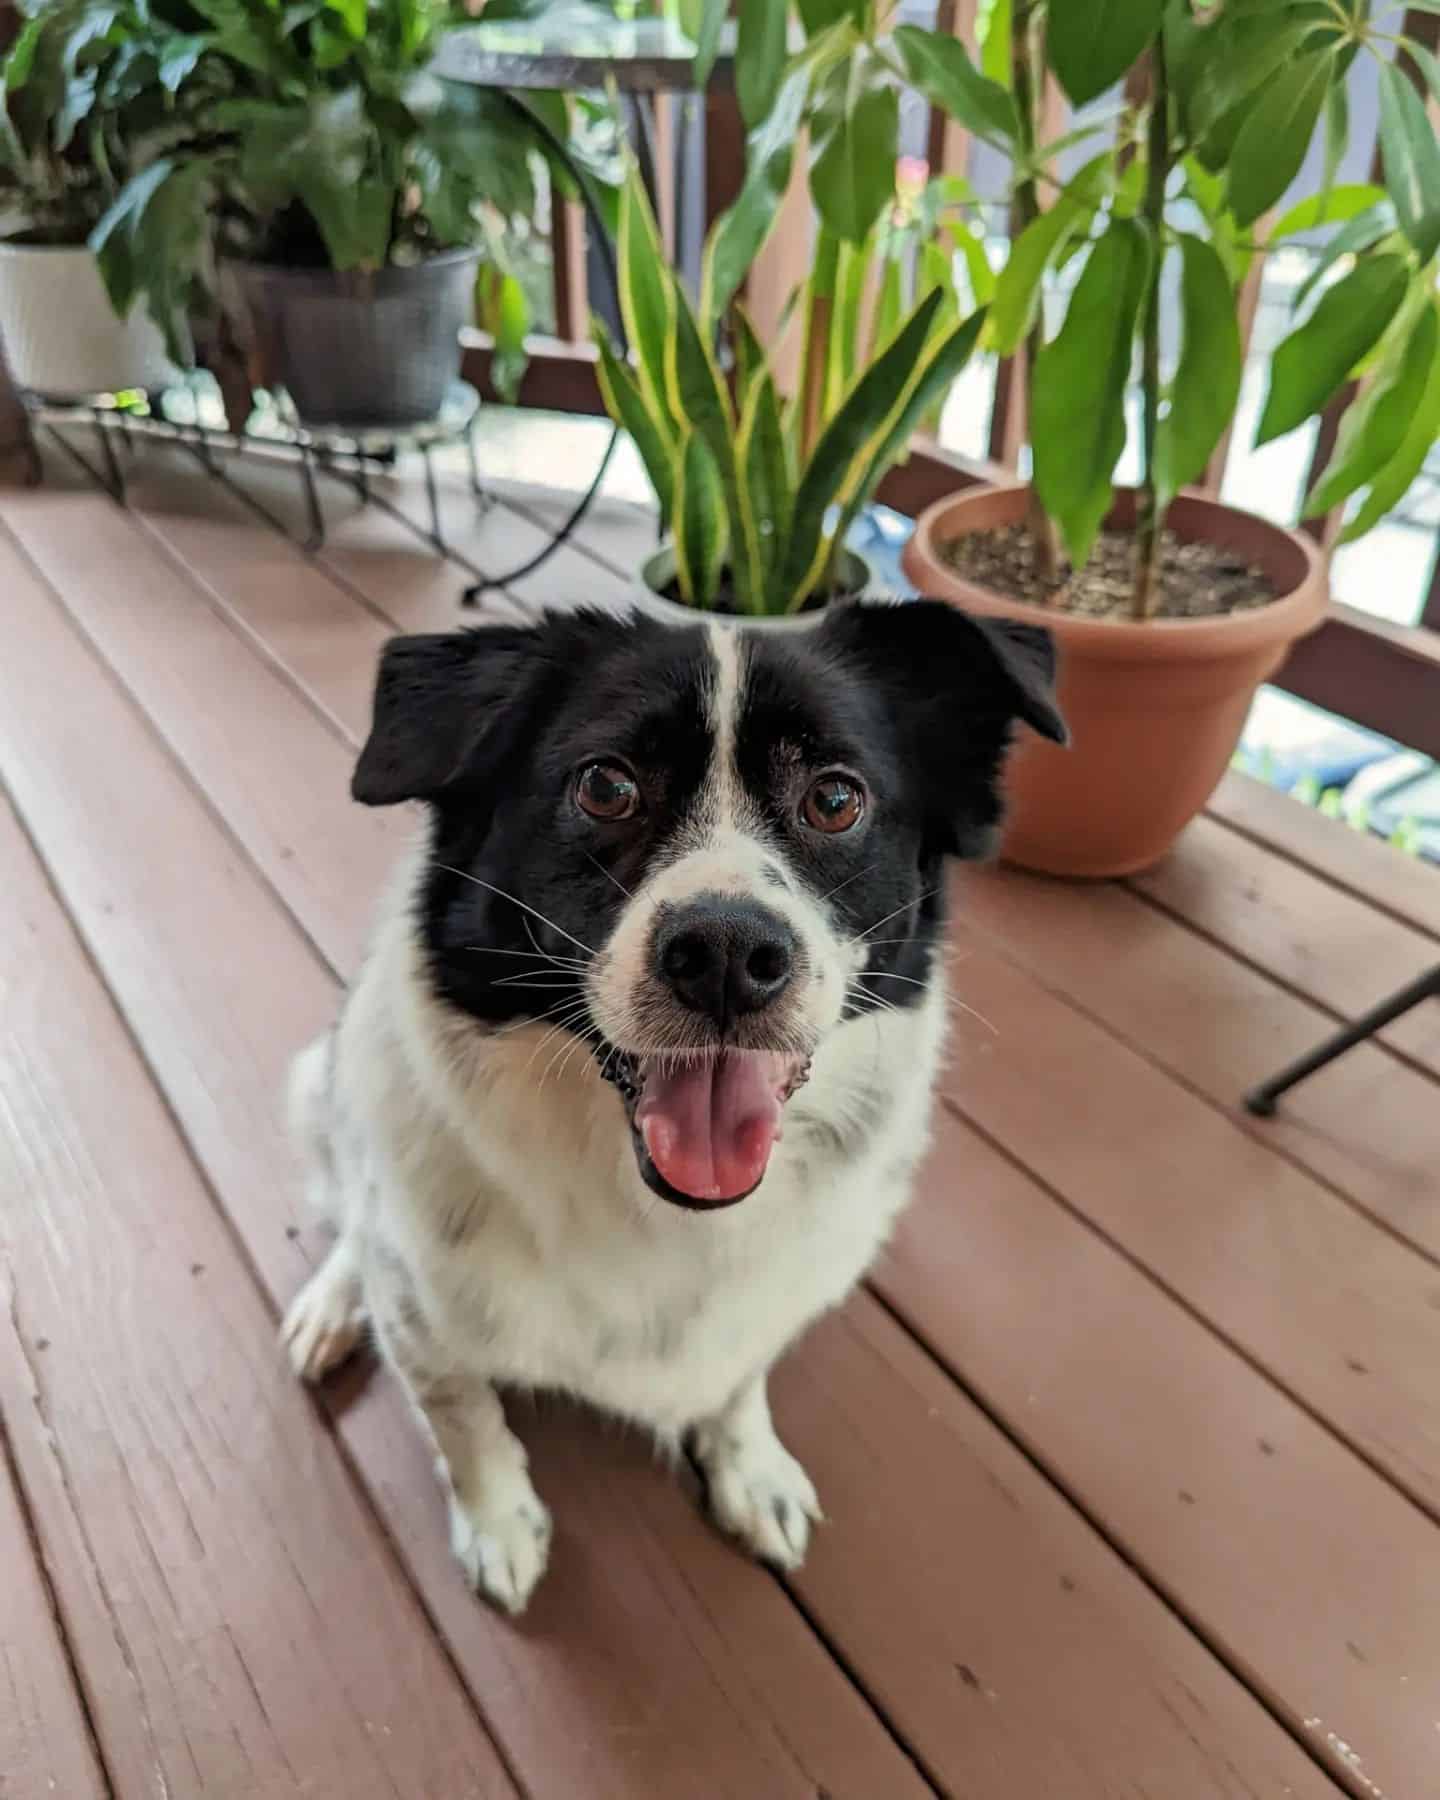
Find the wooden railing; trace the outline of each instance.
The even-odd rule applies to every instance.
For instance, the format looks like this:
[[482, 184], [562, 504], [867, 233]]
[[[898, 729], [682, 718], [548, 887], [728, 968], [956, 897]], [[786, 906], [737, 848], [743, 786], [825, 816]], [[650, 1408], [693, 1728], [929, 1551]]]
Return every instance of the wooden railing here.
[[[1341, 602], [1325, 627], [1299, 647], [1277, 679], [1288, 690], [1440, 758], [1440, 557], [1434, 557], [1418, 626], [1386, 625]], [[588, 342], [583, 223], [574, 207], [561, 207], [555, 230], [555, 310], [560, 340], [539, 344], [521, 394], [522, 403], [585, 412], [601, 412]], [[1000, 364], [994, 380], [983, 462], [956, 457], [932, 443], [917, 443], [908, 462], [886, 481], [881, 498], [912, 516], [932, 500], [973, 482], [1012, 478], [1025, 433], [1021, 382], [1014, 361]], [[810, 233], [801, 157], [796, 158], [796, 177], [781, 222], [746, 283], [746, 302], [768, 342], [778, 326], [788, 296], [809, 267]], [[743, 163], [743, 132], [732, 95], [718, 88], [706, 97], [708, 211], [712, 217], [732, 200]], [[955, 122], [931, 112], [924, 139], [932, 170], [965, 173], [972, 152], [968, 136]], [[939, 0], [936, 24], [972, 45], [977, 0]], [[1254, 257], [1239, 300], [1242, 337], [1247, 349], [1259, 310], [1265, 258]], [[1333, 453], [1343, 395], [1320, 420], [1306, 484], [1307, 489]], [[1440, 46], [1440, 14], [1408, 10], [1403, 31], [1427, 45]], [[1204, 472], [1203, 492], [1219, 497], [1232, 449], [1228, 432]], [[1046, 93], [1043, 139], [1052, 139], [1065, 130], [1066, 102], [1053, 85]], [[1304, 525], [1329, 550], [1340, 525], [1339, 510]], [[673, 183], [657, 195], [663, 229], [673, 233]], [[488, 357], [477, 339], [467, 365], [472, 376], [484, 381]], [[660, 96], [656, 98], [658, 137], [675, 98]], [[788, 346], [778, 351], [783, 372]]]

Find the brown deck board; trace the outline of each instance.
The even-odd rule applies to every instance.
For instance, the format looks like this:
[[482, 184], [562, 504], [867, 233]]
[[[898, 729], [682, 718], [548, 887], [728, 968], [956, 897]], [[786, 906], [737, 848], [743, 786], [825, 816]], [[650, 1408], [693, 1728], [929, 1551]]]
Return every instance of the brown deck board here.
[[941, 1121], [916, 1203], [903, 1219], [875, 1284], [886, 1300], [1174, 1604], [1362, 1800], [1374, 1800], [1336, 1745], [1355, 1748], [1367, 1777], [1389, 1796], [1419, 1794], [1413, 1775], [1436, 1758], [1433, 1697], [1440, 1679], [1440, 1570], [1434, 1525], [1294, 1403], [1007, 1158], [954, 1118]]
[[[51, 1793], [93, 1800], [107, 1793], [108, 1783], [100, 1764], [43, 1565], [40, 1545], [34, 1537], [11, 1457], [0, 1438], [0, 1792], [22, 1795]], [[14, 1307], [8, 1263], [0, 1263], [0, 1359], [4, 1359], [14, 1330]]]
[[[1435, 1173], [1440, 1142], [1431, 1078], [1373, 1046], [1362, 1045], [1294, 1090], [1273, 1120], [1253, 1120], [1242, 1107], [1242, 1092], [1327, 1037], [1335, 1026], [1328, 1016], [1117, 884], [1068, 885], [998, 868], [965, 882], [959, 903], [963, 930], [975, 929], [1044, 984], [1221, 1108], [1232, 1122], [1264, 1145], [1275, 1146], [1428, 1256], [1440, 1261], [1440, 1184]], [[962, 994], [967, 976], [962, 962], [955, 978]]]
[[8, 930], [1, 935], [0, 1186], [8, 1197], [2, 1232], [12, 1288], [0, 1356], [5, 1421], [114, 1783], [121, 1792], [479, 1796], [514, 1792], [387, 1544], [274, 1347], [273, 1323], [110, 1004], [8, 809], [0, 809], [0, 882], [6, 894]]
[[1244, 774], [1232, 772], [1227, 775], [1207, 808], [1211, 816], [1260, 846], [1281, 853], [1339, 887], [1440, 940], [1440, 874], [1432, 864], [1399, 852], [1367, 833], [1337, 828], [1337, 822]]
[[776, 1384], [777, 1421], [814, 1476], [830, 1517], [794, 1585], [946, 1793], [986, 1798], [1142, 1794], [1166, 1797], [1331, 1794], [1334, 1788], [1237, 1683], [1214, 1662], [1005, 1438], [871, 1299], [858, 1296], [839, 1318], [825, 1321], [780, 1369]]
[[[657, 1470], [645, 1441], [552, 1401], [516, 1414], [558, 1524], [553, 1572], [518, 1629], [478, 1607], [451, 1568], [429, 1455], [390, 1383], [358, 1372], [326, 1397], [351, 1474], [338, 1474], [386, 1569], [411, 1617], [391, 1643], [437, 1661], [460, 1716], [536, 1796], [900, 1796], [930, 1791], [1018, 1800], [1302, 1794], [1409, 1795], [1440, 1759], [1432, 1699], [1440, 1680], [1436, 1525], [1401, 1490], [1440, 1510], [1435, 1402], [1440, 1236], [1425, 1190], [1433, 1089], [1423, 1038], [1356, 1052], [1267, 1128], [1237, 1119], [1229, 1091], [1312, 1040], [1347, 1006], [1369, 1004], [1428, 935], [1421, 890], [1387, 858], [1371, 907], [1357, 862], [1281, 825], [1267, 850], [1257, 810], [1222, 793], [1201, 829], [1222, 844], [1211, 884], [1196, 853], [1173, 893], [1061, 888], [1002, 875], [979, 887], [956, 993], [998, 1024], [998, 1039], [964, 1013], [923, 1193], [875, 1284], [893, 1319], [866, 1295], [819, 1329], [779, 1373], [778, 1417], [818, 1479], [831, 1518], [790, 1593], [715, 1537], [696, 1515], [690, 1476]], [[390, 630], [451, 627], [462, 579], [393, 518], [326, 486], [331, 542], [312, 560], [261, 525], [247, 499], [300, 522], [294, 474], [261, 458], [231, 466], [235, 489], [151, 445], [134, 462], [130, 517], [83, 488], [68, 463], [50, 492], [0, 494], [0, 516], [57, 591], [0, 538], [0, 580], [17, 619], [0, 670], [0, 771], [133, 1038], [99, 1054], [121, 1083], [62, 1089], [95, 1146], [103, 1099], [122, 1114], [183, 1224], [208, 1217], [228, 1304], [192, 1323], [204, 1279], [153, 1247], [156, 1293], [181, 1288], [147, 1438], [126, 1410], [89, 1433], [93, 1395], [67, 1390], [68, 1446], [136, 1464], [162, 1518], [157, 1561], [184, 1553], [183, 1518], [161, 1476], [190, 1469], [163, 1431], [182, 1344], [228, 1330], [236, 1372], [301, 1418], [293, 1456], [338, 1466], [325, 1425], [275, 1367], [272, 1319], [323, 1245], [303, 1218], [274, 1098], [288, 1053], [328, 1016], [404, 827], [345, 804], [378, 645]], [[622, 604], [649, 534], [643, 511], [605, 502], [528, 590], [529, 602]], [[62, 1553], [64, 1629], [82, 1647], [103, 1636], [105, 1597], [86, 1587], [81, 1517], [30, 1432], [22, 1492]], [[484, 514], [445, 473], [446, 528], [481, 562], [517, 561], [569, 502], [529, 487]], [[224, 1707], [156, 1662], [143, 1690], [180, 1734], [194, 1731], [228, 1793], [242, 1752], [205, 1726]], [[40, 1693], [61, 1710], [78, 1705], [38, 1575], [15, 1628], [0, 1595], [0, 1629], [38, 1634]], [[21, 1335], [0, 1333], [0, 1419], [28, 1416], [36, 1326], [21, 1305]], [[270, 1601], [233, 1580], [193, 1616], [249, 1629]], [[313, 1483], [306, 1507], [255, 1528], [261, 1557], [304, 1538], [323, 1509]], [[299, 1684], [284, 1715], [294, 1735], [323, 1733]], [[163, 1205], [135, 1176], [121, 1235]], [[128, 1341], [103, 1372], [128, 1402], [136, 1355]], [[420, 518], [420, 483], [402, 475], [380, 491]], [[117, 1026], [91, 968], [72, 990]], [[1339, 932], [1344, 980], [1308, 969]], [[1254, 922], [1245, 859], [1280, 920]], [[47, 927], [79, 957], [53, 894], [42, 889]], [[105, 1554], [129, 1555], [134, 1531], [106, 1521]], [[66, 1013], [53, 1030], [108, 1044]], [[79, 1128], [50, 1126], [52, 1162]], [[359, 1754], [335, 1728], [324, 1753]], [[80, 1793], [96, 1791], [80, 1740]]]
[[977, 943], [955, 972], [954, 992], [996, 1025], [995, 1037], [963, 1015], [952, 1032], [944, 1099], [1038, 1177], [1433, 1513], [1440, 1510], [1440, 1390], [1431, 1374], [1440, 1364], [1440, 1284], [1432, 1264], [1368, 1223], [1337, 1195], [1235, 1125], [1012, 964]]
[[[1194, 821], [1164, 863], [1131, 883], [1141, 893], [1275, 979], [1345, 1020], [1354, 1018], [1418, 976], [1438, 959], [1435, 940], [1278, 853], [1250, 841], [1211, 818]], [[1440, 1077], [1440, 1005], [1420, 1006], [1386, 1028], [1379, 1036], [1430, 1074]]]
[[[495, 1737], [532, 1791], [552, 1796], [717, 1795], [903, 1795], [918, 1791], [909, 1764], [772, 1580], [712, 1536], [687, 1498], [639, 1444], [619, 1445], [596, 1433], [609, 1479], [602, 1488], [574, 1441], [547, 1425], [531, 1438], [539, 1481], [559, 1462], [557, 1567], [582, 1574], [552, 1582], [532, 1621], [518, 1631], [480, 1607], [451, 1566], [430, 1456], [396, 1391], [382, 1382], [337, 1425]], [[0, 544], [0, 579], [26, 625], [0, 662], [0, 770], [277, 1310], [291, 1296], [320, 1242], [299, 1237], [299, 1194], [276, 1103], [288, 1055], [334, 1011], [336, 985], [127, 700], [94, 660], [19, 558]], [[345, 904], [358, 922], [371, 898], [358, 889]], [[22, 510], [33, 495], [6, 504], [8, 523]]]

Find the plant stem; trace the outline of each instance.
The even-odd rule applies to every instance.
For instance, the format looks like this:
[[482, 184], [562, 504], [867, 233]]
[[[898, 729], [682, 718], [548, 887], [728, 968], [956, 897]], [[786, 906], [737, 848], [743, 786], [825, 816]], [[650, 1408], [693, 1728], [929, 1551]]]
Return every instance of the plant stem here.
[[[1037, 145], [1038, 94], [1044, 79], [1044, 62], [1039, 48], [1039, 0], [1015, 0], [1013, 19], [1013, 94], [1019, 125], [1018, 149], [1026, 172], [1014, 189], [1012, 242], [1041, 212], [1034, 158]], [[1048, 590], [1059, 580], [1060, 556], [1056, 527], [1039, 500], [1032, 478], [1026, 515], [1035, 569]], [[1035, 373], [1044, 339], [1042, 302], [1036, 311], [1036, 321], [1026, 338], [1021, 353], [1024, 382], [1025, 419], [1027, 434], [1034, 416]]]
[[1160, 350], [1160, 286], [1166, 189], [1170, 171], [1169, 98], [1163, 39], [1158, 33], [1151, 50], [1151, 91], [1147, 149], [1146, 187], [1142, 212], [1151, 233], [1153, 265], [1142, 325], [1142, 471], [1138, 494], [1136, 525], [1136, 571], [1131, 612], [1136, 619], [1151, 618], [1159, 602], [1159, 565], [1163, 522], [1156, 478], [1156, 459], [1161, 391]]

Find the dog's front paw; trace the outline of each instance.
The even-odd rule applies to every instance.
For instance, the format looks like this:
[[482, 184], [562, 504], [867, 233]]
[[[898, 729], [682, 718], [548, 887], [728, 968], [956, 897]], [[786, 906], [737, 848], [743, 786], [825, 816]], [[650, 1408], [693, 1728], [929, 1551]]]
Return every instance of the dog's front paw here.
[[821, 1522], [823, 1515], [812, 1483], [802, 1466], [773, 1435], [765, 1442], [738, 1441], [721, 1430], [700, 1429], [692, 1447], [706, 1479], [708, 1506], [717, 1524], [764, 1562], [785, 1570], [796, 1570], [805, 1559], [812, 1522]]
[[348, 1247], [343, 1242], [336, 1245], [325, 1262], [295, 1298], [282, 1324], [281, 1339], [296, 1373], [307, 1382], [316, 1383], [349, 1357], [360, 1341], [367, 1324], [359, 1275]]
[[552, 1529], [550, 1515], [523, 1474], [518, 1481], [506, 1481], [484, 1499], [466, 1504], [452, 1494], [450, 1505], [451, 1548], [473, 1589], [512, 1616], [521, 1615], [547, 1565]]

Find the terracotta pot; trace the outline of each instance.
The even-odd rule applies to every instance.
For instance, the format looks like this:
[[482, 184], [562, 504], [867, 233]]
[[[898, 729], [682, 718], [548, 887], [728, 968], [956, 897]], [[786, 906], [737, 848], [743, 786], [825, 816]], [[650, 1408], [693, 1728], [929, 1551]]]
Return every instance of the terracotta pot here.
[[[1171, 507], [1168, 525], [1182, 541], [1203, 540], [1229, 549], [1270, 576], [1279, 597], [1264, 608], [1206, 619], [1117, 620], [1075, 616], [1058, 609], [1015, 602], [965, 580], [939, 558], [936, 547], [970, 531], [1016, 524], [1024, 518], [1029, 490], [1023, 484], [979, 489], [943, 500], [923, 512], [904, 554], [905, 572], [922, 594], [948, 600], [972, 612], [1044, 625], [1054, 633], [1060, 657], [1059, 696], [1073, 739], [1063, 750], [1026, 733], [1006, 771], [1010, 810], [1001, 854], [1015, 864], [1056, 875], [1097, 878], [1130, 874], [1156, 862], [1210, 798], [1234, 755], [1256, 688], [1275, 673], [1294, 641], [1321, 624], [1328, 600], [1327, 576], [1318, 548], [1307, 538], [1199, 495], [1182, 494]], [[1108, 524], [1134, 526], [1134, 491], [1120, 490]]]

